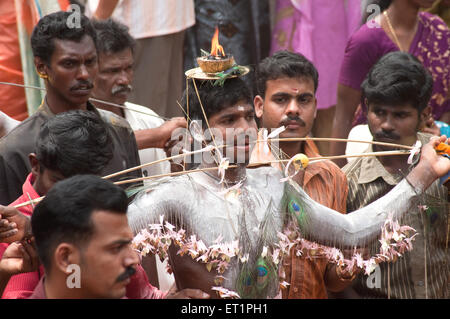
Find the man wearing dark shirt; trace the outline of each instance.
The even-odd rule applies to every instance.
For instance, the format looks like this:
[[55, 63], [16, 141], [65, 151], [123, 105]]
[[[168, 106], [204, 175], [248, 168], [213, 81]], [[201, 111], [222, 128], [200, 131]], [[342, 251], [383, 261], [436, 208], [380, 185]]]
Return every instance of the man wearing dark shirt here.
[[[49, 118], [59, 113], [71, 110], [79, 109], [93, 112], [100, 116], [108, 125], [113, 140], [114, 148], [113, 158], [101, 174], [105, 175], [139, 165], [138, 151], [134, 134], [127, 121], [108, 111], [98, 110], [88, 102], [92, 90], [95, 77], [98, 71], [96, 41], [96, 35], [88, 18], [81, 14], [79, 27], [69, 27], [67, 21], [71, 13], [61, 11], [46, 16], [41, 19], [33, 31], [31, 41], [36, 69], [40, 77], [44, 79], [47, 93], [37, 112], [23, 122], [7, 135], [0, 140], [0, 204], [7, 205], [21, 195], [22, 185], [31, 169], [28, 159], [28, 154], [33, 152], [37, 134], [42, 124]], [[121, 176], [121, 179], [140, 177], [142, 171], [138, 170]]]

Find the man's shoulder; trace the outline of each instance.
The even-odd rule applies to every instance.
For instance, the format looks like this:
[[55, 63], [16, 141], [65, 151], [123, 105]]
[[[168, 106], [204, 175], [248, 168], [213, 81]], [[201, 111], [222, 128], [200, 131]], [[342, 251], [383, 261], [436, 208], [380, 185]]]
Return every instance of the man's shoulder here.
[[357, 175], [358, 177], [361, 170], [362, 160], [364, 158], [358, 158], [348, 163], [341, 169], [342, 171], [346, 176], [348, 180], [350, 180], [356, 177]]
[[126, 108], [133, 112], [134, 111], [145, 116], [155, 116], [159, 117], [158, 114], [151, 109], [145, 106], [129, 102], [125, 102], [125, 104]]
[[33, 151], [34, 146], [37, 136], [42, 125], [47, 119], [45, 115], [40, 112], [37, 112], [22, 122], [18, 125], [6, 135], [0, 139], [0, 156], [4, 157], [10, 154], [10, 152], [16, 153], [24, 151], [28, 153], [27, 154]]
[[329, 160], [325, 160], [317, 163], [320, 168], [327, 171], [332, 175], [338, 177], [345, 177], [345, 175], [341, 169], [333, 162]]
[[125, 102], [126, 109], [124, 111], [125, 117], [129, 123], [133, 130], [137, 130], [153, 128], [161, 126], [165, 121], [155, 112], [149, 108], [141, 105], [134, 104], [129, 102]]
[[126, 119], [112, 112], [105, 110], [101, 109], [97, 109], [101, 117], [105, 122], [109, 124], [114, 128], [123, 128], [128, 130], [132, 130], [131, 129], [130, 125]]

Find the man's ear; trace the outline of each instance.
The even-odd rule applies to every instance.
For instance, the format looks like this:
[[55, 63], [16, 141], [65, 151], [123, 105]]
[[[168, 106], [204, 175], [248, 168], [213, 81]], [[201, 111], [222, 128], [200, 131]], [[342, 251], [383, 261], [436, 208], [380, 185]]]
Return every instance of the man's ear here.
[[69, 243], [60, 243], [56, 248], [54, 252], [53, 258], [54, 262], [54, 268], [58, 269], [60, 272], [65, 273], [69, 275], [74, 271], [67, 267], [73, 264], [80, 265], [80, 252], [78, 248], [74, 245]]
[[317, 99], [318, 98], [314, 97], [314, 105], [315, 109], [314, 114], [314, 120], [316, 119], [317, 113]]
[[48, 67], [46, 63], [39, 57], [34, 57], [34, 62], [36, 70], [40, 78], [47, 79], [48, 77]]
[[40, 174], [40, 166], [39, 162], [35, 153], [30, 153], [28, 157], [29, 157], [29, 161], [31, 166], [31, 172], [35, 178], [37, 176]]
[[426, 126], [426, 122], [432, 117], [432, 113], [431, 106], [427, 106], [427, 107], [423, 109], [419, 115], [419, 127], [421, 128]]
[[256, 113], [257, 118], [261, 118], [263, 114], [264, 110], [264, 100], [260, 95], [256, 95], [254, 99], [255, 115]]

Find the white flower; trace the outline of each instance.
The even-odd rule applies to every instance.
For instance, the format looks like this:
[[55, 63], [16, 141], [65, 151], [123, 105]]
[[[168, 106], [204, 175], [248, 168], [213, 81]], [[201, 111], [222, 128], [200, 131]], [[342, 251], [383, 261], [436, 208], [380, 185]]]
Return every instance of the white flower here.
[[414, 155], [419, 153], [421, 149], [422, 143], [418, 139], [413, 147], [414, 148], [410, 150], [410, 154], [407, 161], [407, 164], [412, 164], [413, 159]]
[[282, 126], [272, 131], [269, 135], [267, 129], [264, 128], [262, 134], [263, 132], [263, 150], [265, 154], [269, 154], [270, 151], [268, 143], [268, 140], [277, 136], [283, 132], [284, 130], [285, 132], [285, 128], [286, 127]]
[[265, 258], [267, 255], [268, 251], [268, 247], [266, 245], [265, 247], [264, 245], [263, 250], [261, 254], [261, 257]]
[[221, 158], [221, 160], [219, 164], [219, 168], [218, 171], [219, 175], [221, 178], [219, 182], [219, 184], [222, 184], [224, 180], [225, 176], [225, 172], [226, 170], [229, 166], [229, 160], [226, 158]]

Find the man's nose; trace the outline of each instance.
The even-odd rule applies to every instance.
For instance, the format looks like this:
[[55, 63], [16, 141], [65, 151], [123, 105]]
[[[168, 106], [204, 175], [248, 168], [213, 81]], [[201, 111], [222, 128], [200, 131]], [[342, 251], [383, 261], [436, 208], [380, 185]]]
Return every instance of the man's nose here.
[[300, 113], [300, 108], [296, 99], [291, 99], [285, 111], [286, 114], [289, 115], [294, 115], [298, 116]]
[[77, 79], [80, 80], [88, 80], [90, 76], [86, 66], [83, 63], [78, 70]]
[[387, 115], [384, 119], [382, 123], [381, 124], [381, 129], [385, 131], [393, 131], [395, 128], [393, 121], [393, 117], [391, 115]]
[[125, 71], [121, 71], [118, 76], [117, 80], [117, 84], [120, 85], [128, 85], [130, 84], [131, 80], [127, 72]]
[[139, 265], [140, 261], [139, 253], [133, 249], [130, 248], [124, 260], [124, 266], [127, 267]]

